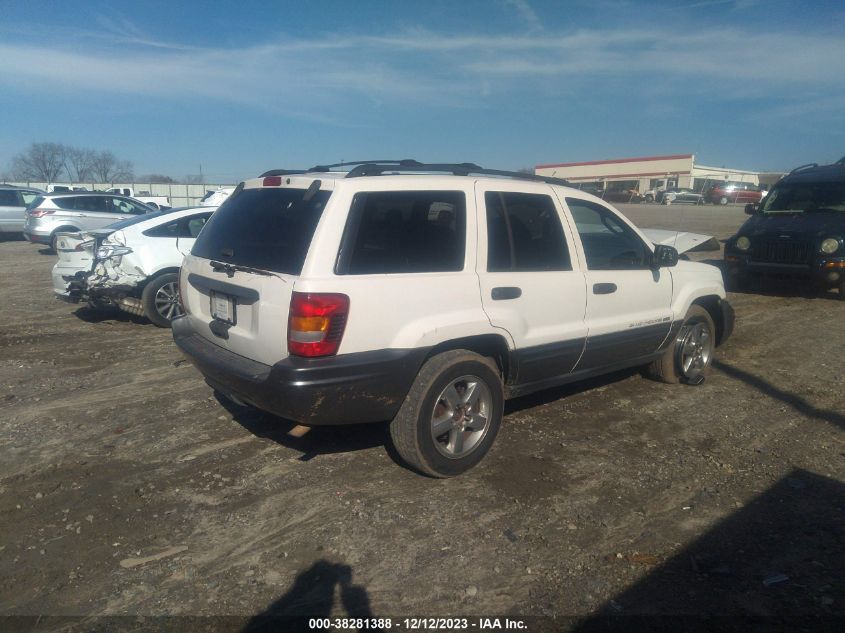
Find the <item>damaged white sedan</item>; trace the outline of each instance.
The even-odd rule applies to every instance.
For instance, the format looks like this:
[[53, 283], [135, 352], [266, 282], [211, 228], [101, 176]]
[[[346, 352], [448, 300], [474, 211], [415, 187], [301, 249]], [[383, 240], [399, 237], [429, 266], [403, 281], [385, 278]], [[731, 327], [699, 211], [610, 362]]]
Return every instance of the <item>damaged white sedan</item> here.
[[169, 327], [172, 320], [182, 314], [178, 291], [178, 273], [184, 256], [189, 253], [199, 232], [216, 208], [203, 206], [157, 212], [119, 222], [104, 228], [86, 232], [57, 233], [57, 247], [58, 261], [52, 271], [54, 291], [57, 297], [68, 302], [86, 302], [93, 308], [114, 306], [134, 315], [143, 316], [159, 327]]

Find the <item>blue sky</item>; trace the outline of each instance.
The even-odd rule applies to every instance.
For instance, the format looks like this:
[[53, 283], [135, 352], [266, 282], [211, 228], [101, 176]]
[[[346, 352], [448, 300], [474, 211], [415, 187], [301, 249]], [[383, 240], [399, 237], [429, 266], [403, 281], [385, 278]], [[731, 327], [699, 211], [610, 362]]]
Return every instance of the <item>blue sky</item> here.
[[681, 0], [677, 2], [489, 0], [263, 2], [213, 3], [208, 2], [0, 0], [0, 173], [32, 142], [51, 141], [111, 151], [134, 164], [136, 174], [163, 173], [177, 178], [203, 170], [209, 181], [235, 181], [271, 169], [368, 158], [414, 158], [425, 161], [474, 162], [487, 167], [514, 169], [548, 163], [693, 152], [701, 164], [763, 170], [785, 169], [807, 162], [830, 162], [845, 155], [845, 3], [774, 0]]

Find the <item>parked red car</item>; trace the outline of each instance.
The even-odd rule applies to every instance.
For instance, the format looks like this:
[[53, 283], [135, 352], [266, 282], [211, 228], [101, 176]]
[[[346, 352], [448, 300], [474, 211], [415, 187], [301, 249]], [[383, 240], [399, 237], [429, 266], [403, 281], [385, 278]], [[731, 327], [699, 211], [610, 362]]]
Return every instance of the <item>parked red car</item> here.
[[729, 203], [759, 203], [762, 198], [762, 193], [758, 185], [750, 183], [728, 181], [728, 182], [714, 184], [707, 194], [707, 198], [711, 203], [724, 205]]

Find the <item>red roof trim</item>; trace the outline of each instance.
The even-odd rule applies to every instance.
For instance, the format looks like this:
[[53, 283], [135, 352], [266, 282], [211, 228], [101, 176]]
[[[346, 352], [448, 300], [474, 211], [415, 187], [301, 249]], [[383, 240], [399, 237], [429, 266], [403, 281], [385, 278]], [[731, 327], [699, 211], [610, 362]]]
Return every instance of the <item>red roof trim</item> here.
[[[608, 180], [620, 178], [655, 176], [667, 176], [667, 172], [662, 171], [660, 172], [651, 172], [620, 174], [614, 174], [583, 176], [574, 177], [570, 176], [566, 176], [565, 179], [571, 181], [579, 180], [592, 181]], [[668, 177], [684, 175], [689, 175], [691, 171], [673, 171], [668, 173]]]
[[606, 164], [653, 161], [668, 160], [673, 160], [689, 158], [693, 158], [694, 154], [682, 154], [680, 155], [670, 155], [646, 157], [640, 157], [616, 159], [593, 161], [566, 163], [537, 165], [535, 169], [551, 168], [558, 167], [585, 166]]

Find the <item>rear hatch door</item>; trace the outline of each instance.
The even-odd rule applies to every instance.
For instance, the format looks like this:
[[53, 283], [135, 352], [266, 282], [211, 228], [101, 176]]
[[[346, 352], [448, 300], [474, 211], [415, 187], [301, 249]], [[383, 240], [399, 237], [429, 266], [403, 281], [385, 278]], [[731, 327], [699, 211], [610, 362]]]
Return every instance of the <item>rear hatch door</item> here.
[[310, 190], [288, 187], [247, 187], [233, 195], [208, 221], [184, 261], [181, 276], [182, 299], [193, 330], [214, 344], [247, 358], [270, 365], [287, 357], [287, 332], [289, 307], [294, 284], [300, 274], [317, 224], [330, 195], [330, 191]]

